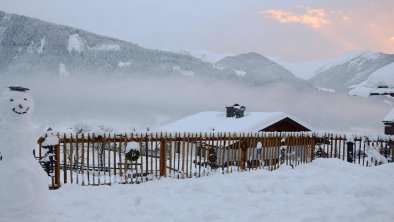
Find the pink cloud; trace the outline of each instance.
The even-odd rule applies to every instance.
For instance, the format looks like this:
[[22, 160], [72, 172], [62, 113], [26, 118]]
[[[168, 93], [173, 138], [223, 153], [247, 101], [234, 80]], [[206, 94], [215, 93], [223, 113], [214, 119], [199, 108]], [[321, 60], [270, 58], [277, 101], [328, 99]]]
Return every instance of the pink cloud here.
[[281, 23], [296, 23], [308, 25], [314, 28], [319, 28], [322, 26], [330, 23], [330, 21], [327, 17], [325, 10], [320, 8], [315, 9], [306, 7], [306, 13], [304, 14], [297, 15], [292, 12], [279, 9], [272, 9], [258, 12], [261, 14], [265, 14], [270, 16], [269, 17], [276, 20]]

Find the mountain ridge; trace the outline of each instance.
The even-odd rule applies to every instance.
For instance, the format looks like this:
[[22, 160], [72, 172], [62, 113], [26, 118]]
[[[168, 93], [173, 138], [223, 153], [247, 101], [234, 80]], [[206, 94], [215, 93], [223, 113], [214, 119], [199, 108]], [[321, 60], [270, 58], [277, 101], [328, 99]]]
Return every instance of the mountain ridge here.
[[[190, 54], [170, 52], [161, 50], [149, 49], [141, 47], [136, 44], [106, 36], [101, 36], [84, 30], [51, 23], [41, 20], [0, 11], [0, 76], [11, 76], [16, 74], [43, 75], [61, 75], [61, 76], [94, 74], [113, 75], [118, 74], [132, 76], [168, 77], [172, 76], [186, 78], [200, 77], [218, 79], [223, 79], [243, 83], [248, 85], [259, 86], [270, 84], [269, 80], [262, 78], [256, 81], [255, 77], [248, 75], [239, 78], [239, 68], [229, 69], [220, 68], [213, 64], [195, 57]], [[264, 56], [254, 56], [264, 60]], [[278, 78], [279, 82], [286, 79]]]

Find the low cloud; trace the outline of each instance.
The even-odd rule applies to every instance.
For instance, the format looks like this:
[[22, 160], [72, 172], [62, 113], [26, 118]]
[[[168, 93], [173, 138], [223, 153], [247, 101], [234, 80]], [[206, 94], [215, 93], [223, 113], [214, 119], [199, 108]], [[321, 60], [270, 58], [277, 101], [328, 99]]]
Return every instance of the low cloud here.
[[305, 14], [300, 14], [298, 15], [292, 12], [279, 9], [271, 9], [258, 12], [261, 14], [265, 14], [269, 16], [271, 18], [281, 23], [297, 23], [301, 24], [308, 25], [314, 28], [318, 28], [322, 27], [322, 26], [330, 23], [330, 21], [327, 17], [326, 13], [324, 9], [318, 8], [315, 9], [306, 7], [306, 11]]
[[67, 78], [31, 78], [24, 76], [7, 79], [0, 78], [0, 89], [10, 85], [20, 85], [30, 88], [30, 92], [36, 102], [36, 111], [33, 117], [36, 124], [46, 120], [53, 126], [72, 126], [76, 123], [90, 121], [94, 123], [115, 124], [110, 126], [116, 128], [120, 125], [127, 125], [127, 130], [135, 129], [139, 130], [148, 127], [152, 129], [195, 113], [205, 111], [225, 111], [225, 105], [237, 103], [247, 106], [247, 111], [281, 111], [292, 115], [320, 130], [356, 132], [383, 133], [383, 125], [381, 121], [389, 110], [390, 106], [375, 98], [350, 97], [344, 93], [327, 94], [313, 90], [295, 88], [285, 84], [276, 84], [263, 87], [252, 87], [225, 81], [216, 81], [201, 79], [196, 77], [192, 79], [184, 78], [136, 78], [132, 77], [112, 78], [102, 78], [87, 74], [84, 76], [71, 76]]

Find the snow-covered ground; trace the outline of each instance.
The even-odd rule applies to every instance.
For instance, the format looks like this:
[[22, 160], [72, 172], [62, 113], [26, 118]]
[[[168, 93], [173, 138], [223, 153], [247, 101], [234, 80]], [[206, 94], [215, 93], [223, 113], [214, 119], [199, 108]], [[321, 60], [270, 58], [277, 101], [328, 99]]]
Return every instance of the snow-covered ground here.
[[82, 221], [86, 222], [115, 221], [262, 221], [375, 221], [383, 222], [394, 219], [394, 212], [391, 208], [394, 204], [394, 163], [368, 168], [334, 159], [318, 159], [311, 164], [299, 166], [294, 169], [283, 167], [276, 171], [261, 170], [225, 175], [213, 175], [201, 178], [180, 180], [176, 179], [161, 179], [137, 185], [120, 185], [92, 187], [84, 187], [76, 185], [64, 185], [60, 190], [47, 192], [54, 205], [41, 215], [23, 215], [19, 218], [9, 218], [6, 212], [1, 212], [1, 221]]

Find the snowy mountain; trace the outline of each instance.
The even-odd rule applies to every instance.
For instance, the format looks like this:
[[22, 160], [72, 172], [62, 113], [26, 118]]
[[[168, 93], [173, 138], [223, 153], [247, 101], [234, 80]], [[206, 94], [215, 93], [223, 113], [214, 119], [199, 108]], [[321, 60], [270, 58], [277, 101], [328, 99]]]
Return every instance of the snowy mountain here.
[[285, 82], [304, 86], [309, 85], [303, 80], [298, 78], [292, 73], [284, 67], [261, 55], [256, 53], [249, 53], [245, 54], [241, 54], [236, 56], [229, 56], [224, 58], [216, 63], [214, 64], [217, 69], [227, 70], [229, 72], [233, 72], [238, 81], [253, 81], [255, 85], [279, 82]]
[[[217, 54], [200, 51], [179, 51], [175, 52], [147, 49], [128, 42], [98, 35], [82, 30], [46, 22], [22, 16], [0, 12], [0, 76], [12, 76], [16, 74], [25, 75], [58, 75], [62, 76], [79, 75], [129, 75], [148, 77], [168, 77], [172, 76], [185, 78], [200, 77], [211, 79], [224, 79], [247, 85], [259, 86], [278, 81], [296, 80], [295, 76], [284, 68], [260, 55], [252, 53], [233, 57], [227, 57], [231, 54]], [[212, 64], [219, 60], [218, 64]]]
[[187, 55], [200, 59], [205, 62], [209, 63], [214, 64], [224, 58], [228, 56], [234, 56], [233, 54], [229, 53], [216, 53], [200, 50], [194, 50], [178, 49], [166, 48], [161, 50], [166, 51]]
[[310, 83], [318, 87], [322, 87], [326, 88], [333, 89], [340, 91], [347, 91], [350, 86], [354, 85], [359, 84], [367, 80], [369, 76], [379, 69], [389, 64], [394, 62], [394, 55], [386, 54], [378, 52], [367, 52], [354, 52], [346, 54], [333, 60], [328, 62], [314, 72], [314, 76], [309, 80]]
[[214, 69], [212, 65], [189, 55], [143, 48], [128, 42], [98, 35], [82, 30], [54, 24], [23, 16], [5, 13], [0, 11], [0, 76], [28, 73], [29, 75], [38, 74], [60, 75], [64, 76], [86, 74], [116, 74], [160, 76], [192, 76], [197, 75], [215, 77], [226, 76], [225, 71]]

